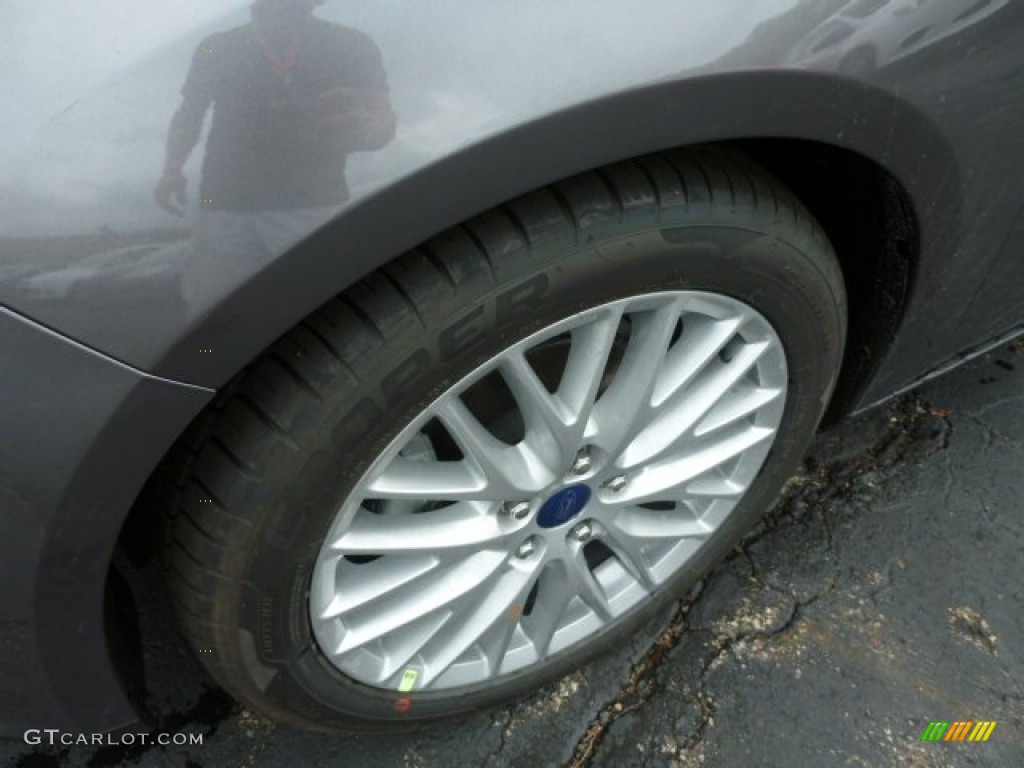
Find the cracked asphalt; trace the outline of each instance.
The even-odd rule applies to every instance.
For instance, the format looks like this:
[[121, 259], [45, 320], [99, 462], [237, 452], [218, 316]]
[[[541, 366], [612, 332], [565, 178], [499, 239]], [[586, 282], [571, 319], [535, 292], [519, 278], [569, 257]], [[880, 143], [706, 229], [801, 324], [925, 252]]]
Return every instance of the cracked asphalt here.
[[[425, 731], [395, 735], [314, 735], [272, 725], [237, 707], [205, 678], [163, 609], [147, 611], [144, 641], [152, 693], [149, 705], [160, 730], [204, 734], [202, 747], [78, 747], [42, 751], [14, 742], [0, 744], [0, 760], [17, 768], [143, 766], [210, 768], [225, 766], [526, 766], [923, 766], [1024, 766], [1024, 371], [1024, 342], [989, 354], [906, 397], [822, 434], [775, 508], [734, 553], [670, 611], [616, 652], [514, 706]], [[987, 743], [921, 743], [920, 737], [931, 720], [993, 720], [999, 722]], [[154, 565], [137, 574], [144, 589], [158, 596], [161, 584]]]

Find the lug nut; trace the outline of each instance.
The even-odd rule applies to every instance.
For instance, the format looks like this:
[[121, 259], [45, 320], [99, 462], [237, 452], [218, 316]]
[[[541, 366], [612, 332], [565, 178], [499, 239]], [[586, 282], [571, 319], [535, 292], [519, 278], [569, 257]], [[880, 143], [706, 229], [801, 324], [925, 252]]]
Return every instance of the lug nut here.
[[592, 465], [592, 461], [588, 451], [584, 448], [578, 452], [571, 469], [572, 473], [578, 475], [583, 475], [590, 471]]
[[612, 478], [605, 482], [602, 487], [616, 493], [621, 491], [627, 485], [627, 478], [621, 475]]
[[530, 538], [523, 542], [517, 549], [515, 553], [519, 559], [527, 559], [535, 553], [537, 549], [534, 539]]
[[531, 509], [530, 503], [525, 501], [507, 502], [503, 505], [503, 510], [505, 514], [518, 521], [524, 520], [529, 516]]
[[572, 537], [579, 542], [586, 542], [593, 536], [593, 529], [590, 523], [586, 522], [583, 522], [574, 527], [571, 532]]

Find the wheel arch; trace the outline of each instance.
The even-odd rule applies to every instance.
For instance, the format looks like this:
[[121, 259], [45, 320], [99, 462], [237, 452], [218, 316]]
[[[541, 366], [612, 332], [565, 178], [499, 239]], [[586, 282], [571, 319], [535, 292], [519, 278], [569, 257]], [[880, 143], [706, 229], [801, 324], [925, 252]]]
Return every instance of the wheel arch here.
[[[712, 143], [732, 143], [768, 167], [804, 201], [837, 242], [844, 269], [854, 276], [854, 319], [868, 317], [870, 307], [885, 303], [886, 319], [855, 339], [855, 349], [867, 348], [868, 364], [847, 364], [834, 413], [853, 408], [913, 301], [914, 275], [939, 273], [942, 254], [926, 244], [959, 232], [960, 178], [953, 153], [936, 126], [910, 103], [881, 89], [828, 75], [789, 69], [712, 75], [657, 83], [550, 114], [495, 136], [473, 143], [366, 197], [239, 287], [199, 323], [181, 334], [151, 370], [159, 376], [221, 388], [264, 349], [308, 313], [382, 265], [442, 231], [517, 196], [578, 173], [656, 151]], [[837, 204], [836, 183], [860, 200], [850, 211]], [[886, 233], [900, 233], [899, 251], [883, 248]], [[857, 235], [873, 227], [873, 243]], [[199, 348], [217, 348], [217, 355], [199, 355]], [[899, 268], [887, 274], [884, 267], [894, 264]]]
[[[793, 192], [818, 220], [830, 238], [842, 270], [847, 291], [848, 313], [847, 341], [842, 367], [825, 420], [830, 424], [857, 408], [868, 385], [892, 345], [910, 303], [920, 268], [921, 254], [920, 221], [907, 189], [882, 166], [854, 152], [823, 143], [786, 139], [755, 139], [736, 142], [736, 146], [768, 169]], [[844, 194], [838, 197], [828, 185], [842, 186]]]

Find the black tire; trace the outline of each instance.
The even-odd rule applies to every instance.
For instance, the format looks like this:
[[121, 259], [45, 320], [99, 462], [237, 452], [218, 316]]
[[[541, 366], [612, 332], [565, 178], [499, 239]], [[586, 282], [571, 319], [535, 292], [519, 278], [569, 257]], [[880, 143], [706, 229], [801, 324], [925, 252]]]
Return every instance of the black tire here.
[[[290, 724], [320, 730], [406, 726], [487, 707], [518, 697], [569, 671], [617, 642], [680, 595], [729, 551], [770, 504], [801, 457], [828, 403], [842, 357], [846, 317], [843, 281], [830, 244], [813, 218], [780, 184], [759, 167], [731, 153], [702, 149], [653, 155], [584, 174], [524, 196], [451, 229], [372, 274], [309, 316], [256, 361], [198, 424], [175, 471], [168, 531], [170, 580], [185, 633], [215, 679], [252, 709]], [[774, 327], [785, 348], [790, 378], [784, 419], [768, 460], [728, 522], [656, 598], [596, 641], [569, 653], [542, 675], [525, 675], [469, 692], [401, 694], [368, 687], [343, 676], [321, 655], [311, 632], [307, 595], [312, 567], [336, 510], [371, 461], [439, 392], [509, 344], [572, 313], [619, 298], [665, 288], [705, 290], [735, 297], [757, 309]]]

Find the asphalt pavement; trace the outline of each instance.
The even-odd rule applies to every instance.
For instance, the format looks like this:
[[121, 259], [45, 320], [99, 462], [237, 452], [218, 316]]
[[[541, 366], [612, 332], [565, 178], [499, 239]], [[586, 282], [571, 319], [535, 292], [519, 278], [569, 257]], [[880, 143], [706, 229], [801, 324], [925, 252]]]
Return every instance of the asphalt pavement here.
[[[588, 766], [1024, 766], [1024, 343], [998, 350], [888, 405], [823, 433], [774, 510], [740, 548], [669, 612], [617, 651], [517, 705], [419, 732], [394, 735], [316, 735], [278, 727], [240, 709], [208, 681], [182, 641], [162, 600], [150, 600], [144, 630], [151, 710], [160, 730], [204, 736], [202, 746], [33, 747], [17, 742], [0, 743], [0, 761], [19, 768], [145, 766], [216, 768], [235, 766], [399, 766], [405, 768]], [[997, 723], [984, 743], [920, 740], [932, 721]], [[159, 571], [151, 564], [137, 574], [146, 595], [160, 597]]]

